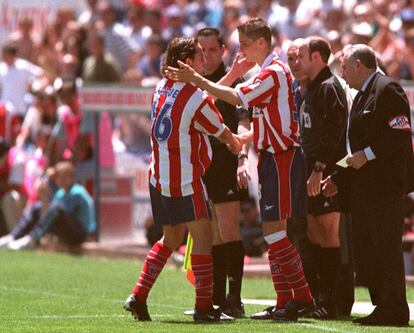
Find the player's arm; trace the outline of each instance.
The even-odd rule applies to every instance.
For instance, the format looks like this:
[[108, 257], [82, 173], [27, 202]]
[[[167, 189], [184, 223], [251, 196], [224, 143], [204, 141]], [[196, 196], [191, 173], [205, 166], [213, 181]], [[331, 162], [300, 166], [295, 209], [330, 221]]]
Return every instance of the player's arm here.
[[221, 135], [217, 137], [217, 139], [226, 144], [229, 150], [234, 154], [238, 154], [241, 150], [242, 149], [242, 145], [238, 137], [231, 132], [227, 126], [225, 126], [225, 128]]
[[252, 138], [253, 134], [252, 130], [250, 128], [250, 119], [247, 117], [239, 120], [238, 130], [238, 134], [242, 141], [242, 148], [238, 156], [238, 162], [237, 177], [238, 185], [242, 188], [248, 188], [248, 183], [250, 179], [248, 159], [248, 155], [250, 146], [249, 144], [244, 142], [244, 138], [246, 137]]
[[171, 79], [176, 81], [187, 82], [191, 82], [198, 86], [200, 89], [204, 90], [213, 95], [217, 98], [222, 100], [230, 104], [235, 105], [241, 105], [242, 101], [239, 96], [236, 90], [230, 87], [225, 86], [218, 83], [215, 83], [203, 77], [199, 74], [191, 67], [181, 61], [177, 61], [181, 68], [175, 68], [169, 66], [165, 73], [167, 77]]

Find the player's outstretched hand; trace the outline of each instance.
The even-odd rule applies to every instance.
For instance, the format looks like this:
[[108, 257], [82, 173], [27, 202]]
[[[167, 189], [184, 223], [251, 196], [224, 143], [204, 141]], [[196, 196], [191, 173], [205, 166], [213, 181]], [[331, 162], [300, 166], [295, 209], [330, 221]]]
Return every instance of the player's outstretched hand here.
[[247, 189], [250, 178], [248, 160], [245, 156], [244, 158], [239, 158], [238, 163], [237, 175], [237, 179], [239, 187], [243, 189]]
[[253, 139], [253, 129], [250, 130], [250, 131], [239, 134], [238, 133], [238, 138], [242, 144], [250, 143]]
[[190, 66], [178, 60], [178, 65], [179, 63], [180, 68], [175, 68], [170, 66], [169, 65], [165, 71], [165, 75], [170, 79], [175, 81], [188, 82], [194, 82], [194, 80], [197, 75], [196, 71]]
[[241, 151], [242, 147], [242, 143], [237, 135], [233, 134], [232, 133], [233, 140], [231, 140], [231, 142], [227, 144], [227, 147], [230, 151], [231, 152], [236, 155]]
[[232, 64], [231, 69], [232, 72], [235, 76], [240, 77], [244, 75], [252, 68], [256, 65], [256, 63], [248, 60], [242, 55], [238, 52]]

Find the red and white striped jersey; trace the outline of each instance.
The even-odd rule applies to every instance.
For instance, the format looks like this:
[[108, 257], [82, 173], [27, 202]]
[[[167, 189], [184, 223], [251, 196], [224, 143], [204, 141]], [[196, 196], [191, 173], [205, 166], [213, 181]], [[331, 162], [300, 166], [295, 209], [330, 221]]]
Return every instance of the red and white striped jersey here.
[[194, 85], [163, 79], [156, 87], [153, 97], [151, 116], [151, 138], [152, 150], [149, 169], [150, 183], [164, 195], [170, 197], [179, 197], [202, 191], [203, 187], [201, 178], [211, 163], [211, 147], [207, 135], [220, 136], [225, 128], [222, 117], [216, 108], [211, 98]]
[[261, 68], [260, 72], [249, 80], [236, 86], [236, 90], [243, 103], [246, 108], [253, 108], [253, 117], [254, 147], [257, 152], [262, 151], [267, 151], [271, 153], [277, 153], [288, 149], [293, 146], [299, 146], [299, 125], [297, 117], [295, 115], [295, 108], [291, 74], [287, 66], [283, 64], [275, 53], [271, 53], [265, 60]]

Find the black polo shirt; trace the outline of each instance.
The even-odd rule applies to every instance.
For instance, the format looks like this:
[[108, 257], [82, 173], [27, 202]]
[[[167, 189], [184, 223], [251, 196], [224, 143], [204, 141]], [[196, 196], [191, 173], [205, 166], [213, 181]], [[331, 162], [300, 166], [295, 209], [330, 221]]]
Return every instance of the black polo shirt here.
[[320, 161], [326, 164], [333, 164], [345, 155], [346, 150], [345, 145], [347, 118], [348, 114], [347, 107], [346, 95], [338, 79], [332, 73], [328, 67], [324, 67], [319, 73], [316, 78], [309, 83], [303, 104], [300, 111], [301, 123], [301, 144], [307, 160], [310, 162]]

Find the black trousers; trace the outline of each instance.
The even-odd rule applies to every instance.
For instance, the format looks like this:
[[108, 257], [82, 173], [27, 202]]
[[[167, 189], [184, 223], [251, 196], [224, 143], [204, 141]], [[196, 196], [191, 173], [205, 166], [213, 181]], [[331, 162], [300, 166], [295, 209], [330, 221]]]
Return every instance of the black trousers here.
[[368, 287], [372, 302], [387, 315], [404, 320], [408, 320], [409, 312], [406, 296], [405, 278], [402, 247], [402, 241], [404, 214], [403, 207], [404, 195], [385, 198], [377, 198], [378, 193], [364, 194], [353, 190], [352, 211], [352, 220], [355, 262], [360, 282]]
[[20, 238], [30, 233], [35, 230], [41, 230], [42, 234], [47, 233], [55, 234], [60, 240], [69, 245], [79, 244], [85, 241], [87, 234], [85, 230], [81, 226], [72, 216], [69, 211], [68, 213], [60, 204], [55, 204], [51, 205], [45, 214], [41, 217], [41, 203], [38, 202], [28, 211], [24, 214], [15, 228], [11, 233], [15, 239]]

